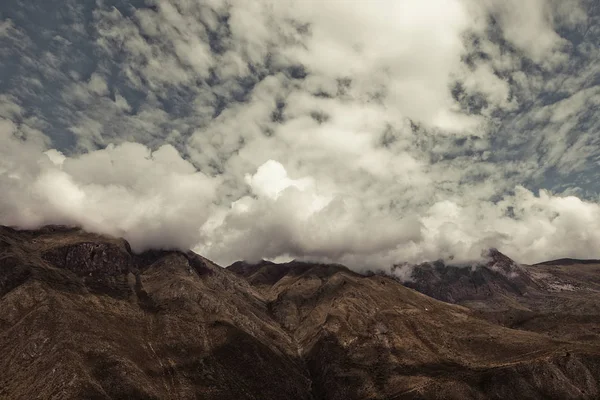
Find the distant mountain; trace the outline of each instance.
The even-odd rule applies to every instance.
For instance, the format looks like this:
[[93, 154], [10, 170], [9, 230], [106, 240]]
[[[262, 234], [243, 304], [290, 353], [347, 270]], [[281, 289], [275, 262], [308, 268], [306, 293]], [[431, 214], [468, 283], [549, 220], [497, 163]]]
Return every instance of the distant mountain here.
[[563, 266], [568, 265], [575, 265], [596, 264], [600, 264], [600, 260], [594, 259], [579, 259], [565, 258], [560, 259], [541, 262], [534, 265], [559, 265]]
[[[600, 339], [549, 336], [548, 332], [508, 328], [473, 309], [432, 299], [385, 276], [361, 276], [342, 266], [294, 262], [283, 264], [238, 262], [225, 269], [192, 252], [154, 251], [134, 255], [126, 241], [62, 227], [49, 227], [34, 231], [19, 231], [0, 226], [0, 372], [0, 398], [13, 399], [310, 399], [596, 399], [600, 397]], [[533, 275], [491, 253], [481, 278], [488, 288], [524, 297]], [[439, 265], [423, 268], [423, 275], [448, 280]], [[500, 277], [520, 282], [511, 286]], [[454, 296], [462, 293], [455, 282]], [[556, 291], [556, 305], [563, 300]]]
[[403, 284], [439, 300], [468, 307], [476, 312], [478, 316], [487, 320], [507, 327], [541, 333], [552, 337], [593, 342], [600, 340], [600, 262], [593, 260], [562, 259], [531, 265], [520, 265], [495, 249], [491, 249], [479, 261], [464, 265], [447, 265], [442, 261], [421, 264], [411, 267], [410, 280], [405, 280]]
[[439, 300], [454, 303], [460, 303], [465, 301], [484, 300], [494, 297], [509, 296], [522, 296], [533, 290], [538, 290], [539, 286], [526, 269], [496, 249], [489, 249], [480, 261], [465, 265], [448, 265], [441, 261], [420, 264], [413, 267], [410, 278], [403, 284]]

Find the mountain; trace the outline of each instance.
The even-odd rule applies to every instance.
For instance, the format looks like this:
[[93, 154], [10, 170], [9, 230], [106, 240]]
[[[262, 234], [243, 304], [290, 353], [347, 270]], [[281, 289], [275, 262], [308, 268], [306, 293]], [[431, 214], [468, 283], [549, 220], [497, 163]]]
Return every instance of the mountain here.
[[[528, 292], [537, 290], [539, 286], [526, 269], [496, 249], [490, 249], [483, 257], [484, 261], [465, 265], [447, 265], [442, 261], [420, 264], [412, 267], [412, 272], [409, 279], [405, 281], [405, 285], [440, 300], [453, 303], [460, 303], [480, 301], [492, 298], [521, 296], [525, 296]], [[503, 305], [499, 299], [496, 304]]]
[[[239, 262], [225, 269], [192, 252], [152, 251], [134, 255], [126, 241], [63, 227], [48, 227], [30, 232], [0, 227], [0, 355], [0, 398], [15, 399], [312, 399], [597, 399], [600, 395], [600, 341], [566, 339], [524, 329], [511, 329], [481, 316], [478, 310], [437, 300], [384, 276], [355, 274], [343, 266], [293, 262], [284, 264]], [[511, 276], [511, 270], [498, 265], [498, 269]]]
[[600, 260], [592, 259], [579, 259], [565, 258], [553, 260], [538, 263], [534, 265], [556, 265], [560, 266], [573, 265], [585, 265], [589, 264], [594, 265], [600, 264]]
[[255, 398], [274, 399], [288, 398], [312, 399], [309, 376], [303, 363], [299, 362], [295, 345], [284, 330], [270, 318], [266, 308], [246, 282], [196, 254], [176, 252], [149, 252], [134, 256], [125, 241], [86, 233], [79, 230], [52, 227], [38, 231], [18, 232], [4, 227], [0, 232], [0, 341], [0, 398], [17, 399], [50, 398], [105, 399], [190, 399], [199, 397], [209, 399]]
[[592, 260], [559, 259], [532, 265], [519, 264], [495, 249], [491, 249], [484, 256], [484, 261], [463, 265], [446, 265], [443, 261], [439, 261], [412, 266], [409, 278], [403, 284], [430, 296], [443, 301], [464, 306], [473, 310], [482, 318], [507, 327], [541, 333], [553, 337], [571, 340], [596, 341], [600, 340], [600, 262]]

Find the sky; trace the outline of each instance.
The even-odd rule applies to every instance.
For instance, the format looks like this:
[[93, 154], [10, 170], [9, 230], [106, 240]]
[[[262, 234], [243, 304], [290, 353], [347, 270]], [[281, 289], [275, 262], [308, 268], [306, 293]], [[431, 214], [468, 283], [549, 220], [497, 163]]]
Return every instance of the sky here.
[[0, 4], [0, 223], [29, 229], [48, 224], [78, 225], [91, 231], [127, 238], [136, 252], [152, 248], [191, 249], [223, 265], [242, 259], [305, 259], [346, 264], [356, 270], [389, 269], [392, 264], [440, 259], [475, 260], [493, 246], [523, 264], [561, 257], [600, 258], [600, 0], [60, 0], [3, 0]]

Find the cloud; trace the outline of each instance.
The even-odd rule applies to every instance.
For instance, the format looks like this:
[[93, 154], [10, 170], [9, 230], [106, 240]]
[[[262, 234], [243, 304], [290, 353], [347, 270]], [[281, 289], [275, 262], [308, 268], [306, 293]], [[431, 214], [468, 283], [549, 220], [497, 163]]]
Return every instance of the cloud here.
[[[556, 11], [554, 2], [543, 0], [533, 0], [526, 3], [512, 0], [507, 2], [488, 1], [484, 2], [486, 8], [490, 9], [490, 15], [494, 17], [502, 30], [504, 38], [510, 42], [518, 49], [522, 51], [535, 62], [560, 62], [560, 53], [556, 51], [568, 43], [555, 31], [553, 19], [563, 17]], [[579, 8], [577, 2], [571, 2], [573, 9], [568, 15], [575, 15]]]
[[165, 145], [154, 151], [140, 144], [126, 143], [74, 157], [66, 157], [56, 150], [51, 150], [41, 154], [40, 147], [32, 144], [24, 145], [3, 129], [0, 136], [0, 185], [2, 192], [0, 199], [0, 218], [4, 224], [27, 228], [32, 228], [47, 224], [73, 224], [95, 232], [125, 237], [136, 251], [152, 248], [189, 248], [200, 240], [199, 228], [207, 220], [217, 181], [195, 170], [190, 163], [182, 159], [173, 146]]
[[[137, 250], [153, 247], [193, 248], [223, 264], [239, 259], [293, 257], [345, 263], [359, 270], [441, 258], [467, 260], [479, 257], [483, 248], [496, 247], [523, 262], [562, 256], [598, 257], [592, 226], [598, 222], [598, 188], [594, 178], [600, 161], [598, 102], [599, 11], [580, 0], [559, 1], [379, 0], [368, 2], [265, 0], [256, 1], [214, 0], [203, 2], [168, 0], [135, 7], [120, 1], [98, 3], [89, 9], [70, 1], [66, 7], [67, 21], [41, 7], [7, 9], [9, 19], [0, 22], [3, 60], [0, 71], [6, 78], [0, 85], [0, 186], [0, 223], [31, 227], [47, 223], [74, 223], [94, 231], [126, 237]], [[48, 14], [47, 32], [43, 36], [21, 16], [30, 13]]]
[[[375, 268], [385, 269], [400, 261], [417, 262], [442, 258], [460, 263], [478, 259], [484, 249], [498, 247], [522, 262], [536, 262], [542, 258], [592, 256], [596, 254], [595, 244], [600, 238], [594, 227], [600, 220], [600, 205], [571, 196], [557, 196], [543, 190], [537, 195], [522, 187], [516, 187], [514, 195], [508, 195], [496, 203], [490, 201], [470, 202], [467, 198], [440, 201], [396, 215], [389, 209], [370, 208], [364, 200], [320, 190], [313, 184], [297, 186], [274, 161], [268, 161], [248, 182], [260, 181], [268, 168], [276, 169], [279, 177], [268, 182], [278, 190], [269, 192], [259, 186], [253, 190], [254, 196], [247, 196], [234, 203], [210, 233], [211, 242], [197, 247], [202, 253], [229, 262], [242, 258], [253, 260], [283, 256], [341, 262], [360, 270]], [[311, 182], [305, 178], [294, 181]]]

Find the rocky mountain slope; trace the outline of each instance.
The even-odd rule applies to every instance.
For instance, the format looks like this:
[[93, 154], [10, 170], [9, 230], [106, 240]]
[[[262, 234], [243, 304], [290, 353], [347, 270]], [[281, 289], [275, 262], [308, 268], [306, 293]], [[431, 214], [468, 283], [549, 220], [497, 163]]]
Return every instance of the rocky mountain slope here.
[[403, 283], [407, 286], [440, 300], [465, 306], [476, 311], [479, 316], [492, 322], [513, 328], [543, 333], [552, 337], [574, 340], [595, 341], [600, 340], [600, 261], [564, 259], [545, 262], [534, 265], [520, 265], [494, 248], [485, 256], [483, 261], [469, 265], [447, 265], [441, 261], [413, 266], [410, 278]]
[[442, 261], [420, 264], [412, 267], [412, 271], [409, 279], [405, 281], [405, 285], [442, 301], [453, 303], [461, 303], [483, 301], [493, 298], [497, 299], [489, 304], [503, 305], [500, 297], [525, 296], [528, 292], [537, 290], [539, 285], [526, 269], [495, 249], [491, 249], [488, 253], [483, 255], [483, 261], [462, 265], [447, 265]]
[[544, 332], [512, 328], [481, 315], [479, 310], [437, 300], [404, 286], [390, 277], [358, 275], [339, 265], [320, 265], [296, 262], [279, 265], [267, 262], [256, 264], [237, 263], [225, 269], [191, 252], [155, 251], [134, 255], [125, 241], [91, 234], [72, 228], [49, 227], [36, 231], [17, 231], [3, 226], [0, 230], [0, 372], [0, 399], [344, 399], [595, 399], [600, 397], [600, 342], [569, 337], [552, 337]]

